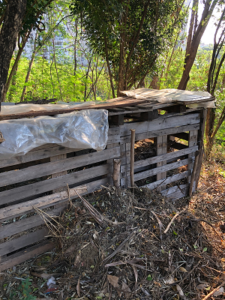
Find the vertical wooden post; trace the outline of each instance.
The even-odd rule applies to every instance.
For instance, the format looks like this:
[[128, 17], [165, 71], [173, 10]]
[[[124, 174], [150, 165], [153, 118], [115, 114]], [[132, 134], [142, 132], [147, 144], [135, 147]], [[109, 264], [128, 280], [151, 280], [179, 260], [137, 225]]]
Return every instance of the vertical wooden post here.
[[[189, 162], [188, 165], [188, 170], [190, 174], [189, 173], [188, 181], [189, 185], [191, 183], [191, 179], [192, 175], [191, 177], [193, 171], [195, 158], [195, 152], [188, 155]], [[190, 131], [189, 135], [189, 139], [188, 146], [191, 147], [196, 146], [197, 144], [198, 135], [198, 131], [197, 130], [193, 130], [191, 131]], [[195, 183], [193, 183], [193, 187], [195, 190]]]
[[130, 155], [130, 175], [131, 187], [134, 187], [134, 153], [135, 137], [135, 130], [131, 129], [131, 138]]
[[[61, 155], [57, 155], [50, 158], [51, 163], [52, 162], [62, 160], [67, 158], [67, 155], [65, 154], [59, 154]], [[60, 177], [67, 174], [67, 171], [63, 171], [61, 172], [57, 172], [59, 173], [52, 174], [52, 178], [55, 178]], [[53, 190], [53, 193], [55, 193], [67, 190], [67, 186], [63, 187]], [[65, 203], [59, 203], [54, 206], [55, 208], [64, 207], [65, 205]]]
[[203, 159], [204, 151], [204, 136], [205, 128], [207, 113], [207, 109], [203, 109], [201, 112], [201, 119], [200, 117], [201, 126], [199, 132], [198, 140], [199, 146], [199, 156], [198, 167], [196, 173], [195, 180], [196, 184], [195, 185], [195, 189], [197, 189], [198, 184], [200, 176], [201, 168]]
[[[167, 152], [167, 135], [162, 136], [158, 137], [157, 138], [157, 156], [168, 153]], [[162, 173], [157, 174], [157, 181], [162, 179], [166, 179], [166, 172], [162, 172]], [[157, 167], [159, 167], [164, 165], [168, 162], [164, 161], [163, 161], [158, 163], [157, 162]], [[162, 185], [158, 187], [158, 191], [165, 189], [165, 185]]]
[[121, 163], [121, 159], [114, 159], [113, 162], [113, 182], [115, 187], [118, 188], [120, 187], [120, 173]]

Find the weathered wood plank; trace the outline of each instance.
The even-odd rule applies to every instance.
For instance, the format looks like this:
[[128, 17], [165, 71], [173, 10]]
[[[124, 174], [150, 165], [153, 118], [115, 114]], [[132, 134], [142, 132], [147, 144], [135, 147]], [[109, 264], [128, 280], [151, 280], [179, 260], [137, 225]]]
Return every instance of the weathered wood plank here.
[[182, 185], [176, 186], [178, 185], [169, 188], [161, 192], [162, 195], [165, 196], [169, 196], [169, 195], [174, 193], [180, 190], [182, 191], [184, 189], [188, 186], [188, 184], [184, 184]]
[[[198, 131], [196, 130], [194, 130], [189, 132], [189, 139], [188, 146], [191, 147], [195, 146], [197, 145]], [[189, 184], [191, 181], [191, 175], [193, 170], [195, 157], [195, 152], [194, 152], [190, 154], [189, 155], [188, 157], [189, 161], [188, 166], [188, 170], [190, 170], [190, 175], [188, 179]]]
[[[0, 227], [0, 239], [1, 239], [12, 236], [12, 235], [23, 232], [41, 225], [44, 225], [45, 223], [43, 219], [38, 215], [33, 215], [35, 216], [28, 217], [26, 218]], [[60, 215], [60, 214], [68, 205], [69, 204], [65, 204], [59, 208], [51, 210], [50, 209], [47, 213], [52, 217]]]
[[[134, 165], [136, 170], [139, 168], [147, 166], [153, 164], [163, 161], [169, 161], [167, 160], [178, 158], [184, 155], [188, 155], [189, 154], [197, 151], [198, 150], [198, 146], [193, 146], [195, 147], [188, 148], [181, 150], [164, 154], [159, 156], [156, 156], [142, 160], [138, 161], [136, 161]], [[125, 165], [121, 166], [121, 171], [122, 173], [126, 172], [126, 170]], [[129, 171], [129, 167], [128, 165], [128, 169], [127, 171]]]
[[[174, 191], [173, 187], [169, 189], [170, 191], [169, 193], [164, 195], [168, 201], [169, 199], [173, 201], [174, 201], [187, 196], [188, 190], [188, 186], [190, 185], [186, 184], [188, 185], [184, 185], [180, 186], [180, 190], [177, 186], [176, 188], [177, 188], [175, 192], [171, 192]], [[166, 191], [168, 191], [167, 189]]]
[[39, 255], [48, 251], [52, 250], [56, 246], [52, 243], [48, 242], [43, 242], [39, 244], [31, 247], [30, 248], [19, 252], [6, 258], [0, 262], [0, 272], [19, 264], [25, 261], [35, 257]]
[[143, 188], [154, 189], [161, 185], [162, 184], [166, 185], [171, 183], [174, 182], [175, 182], [188, 177], [189, 173], [190, 172], [187, 171], [180, 173], [172, 176], [165, 179], [160, 180], [146, 185], [142, 186]]
[[0, 174], [0, 187], [33, 179], [38, 178], [52, 174], [84, 166], [106, 160], [112, 158], [118, 158], [120, 155], [120, 148], [114, 148], [79, 156], [77, 157], [68, 158], [64, 160], [55, 162], [46, 163], [40, 167], [39, 165], [33, 166], [23, 169], [16, 171], [11, 171], [5, 172]]
[[45, 115], [50, 116], [60, 114], [66, 114], [74, 111], [78, 111], [86, 109], [109, 109], [118, 107], [118, 108], [130, 105], [135, 105], [149, 102], [146, 100], [128, 98], [128, 97], [121, 101], [110, 103], [103, 103], [96, 105], [88, 105], [84, 108], [85, 107], [76, 106], [69, 109], [61, 109], [48, 111], [44, 110], [36, 111], [32, 111], [21, 113], [14, 114], [2, 115], [0, 116], [0, 120], [4, 120], [17, 119], [31, 117], [43, 116]]
[[164, 116], [161, 116], [154, 120], [150, 122], [130, 123], [125, 123], [121, 128], [121, 136], [124, 136], [129, 135], [130, 129], [134, 128], [137, 133], [141, 133], [150, 131], [154, 131], [171, 128], [171, 127], [175, 127], [187, 125], [191, 125], [200, 123], [200, 119], [199, 112], [195, 114], [183, 115], [173, 116], [165, 118]]
[[[142, 140], [148, 138], [152, 138], [164, 135], [173, 135], [173, 134], [185, 131], [194, 130], [199, 130], [200, 126], [200, 124], [196, 124], [192, 125], [188, 125], [177, 127], [167, 128], [162, 130], [143, 132], [138, 134], [137, 133], [135, 139], [137, 140], [135, 141]], [[130, 139], [129, 136], [123, 136], [125, 137], [121, 137], [120, 142], [123, 143], [129, 143]]]
[[[50, 161], [53, 162], [63, 160], [67, 158], [67, 155], [65, 154], [59, 154], [61, 155], [54, 156], [50, 158]], [[67, 171], [62, 171], [64, 172], [60, 172], [52, 174], [52, 178], [55, 178], [62, 177], [62, 176], [67, 174]], [[53, 193], [59, 192], [66, 189], [66, 186], [62, 187], [58, 187], [57, 189], [53, 189]]]
[[[71, 148], [67, 148], [60, 145], [51, 144], [47, 144], [40, 147], [38, 147], [32, 150], [26, 154], [21, 156], [14, 157], [6, 160], [1, 160], [0, 158], [0, 168], [16, 165], [29, 162], [43, 159], [58, 155], [75, 152], [75, 150]], [[120, 137], [120, 129], [119, 127], [115, 127], [113, 128], [109, 128], [108, 135], [108, 144], [120, 142], [119, 141]]]
[[[134, 176], [134, 180], [136, 181], [150, 177], [158, 174], [159, 173], [166, 172], [188, 164], [188, 159], [186, 159], [173, 163], [161, 166], [162, 167], [156, 167], [158, 168], [148, 170], [143, 172], [137, 173]], [[125, 178], [122, 178], [121, 181], [122, 184], [124, 184]]]
[[48, 234], [48, 230], [47, 228], [43, 228], [34, 232], [23, 235], [20, 237], [0, 244], [0, 256], [6, 255], [10, 254], [10, 253], [25, 247], [36, 243], [44, 239]]
[[72, 173], [67, 174], [59, 178], [51, 178], [46, 180], [16, 188], [4, 191], [0, 193], [0, 205], [7, 204], [23, 199], [33, 196], [41, 194], [45, 192], [51, 191], [58, 188], [64, 188], [68, 185], [74, 184], [100, 176], [104, 175], [109, 173], [109, 166], [105, 164], [106, 165], [102, 165], [79, 171]]
[[[34, 207], [43, 208], [49, 207], [59, 203], [66, 202], [68, 201], [68, 192], [66, 191], [62, 191], [64, 192], [61, 192], [46, 196], [32, 200], [19, 204], [12, 205], [5, 208], [0, 209], [0, 222], [12, 218], [22, 215], [31, 211], [33, 211]], [[82, 195], [90, 193], [99, 189], [101, 185], [103, 185], [107, 184], [107, 178], [105, 178], [89, 183], [85, 185], [70, 189], [70, 198], [73, 199], [78, 197], [76, 191], [80, 194]]]
[[[167, 135], [163, 135], [165, 136], [158, 137], [157, 140], [157, 157], [158, 155], [160, 156], [167, 153]], [[157, 175], [157, 180], [165, 179], [166, 177], [166, 172], [161, 172], [163, 173], [158, 172]], [[166, 159], [165, 161], [161, 161], [157, 163], [157, 167], [160, 167], [166, 164], [167, 163]], [[164, 189], [164, 185], [161, 185], [159, 188], [159, 190]]]

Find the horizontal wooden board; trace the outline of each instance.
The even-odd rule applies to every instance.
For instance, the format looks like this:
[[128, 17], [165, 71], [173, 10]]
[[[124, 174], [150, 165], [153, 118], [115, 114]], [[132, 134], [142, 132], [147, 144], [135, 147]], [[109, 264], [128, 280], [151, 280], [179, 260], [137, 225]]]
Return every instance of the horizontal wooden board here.
[[48, 229], [46, 228], [42, 228], [42, 229], [26, 234], [23, 235], [17, 238], [5, 242], [0, 244], [0, 256], [6, 255], [10, 254], [10, 253], [25, 247], [36, 243], [44, 239], [48, 234]]
[[28, 249], [21, 251], [3, 259], [0, 262], [0, 272], [1, 272], [12, 267], [37, 256], [48, 251], [51, 251], [54, 247], [55, 249], [55, 244], [54, 244], [50, 242], [41, 242], [40, 244], [33, 246]]
[[[67, 191], [64, 191], [50, 195], [42, 197], [29, 201], [19, 204], [12, 205], [8, 207], [0, 209], [0, 222], [9, 219], [22, 215], [34, 210], [34, 207], [43, 208], [45, 208], [56, 204], [63, 203], [67, 202], [69, 198], [68, 197], [68, 193]], [[78, 197], [76, 191], [80, 194], [82, 195], [90, 193], [97, 190], [98, 189], [103, 185], [107, 184], [107, 178], [105, 178], [87, 184], [85, 185], [70, 189], [70, 197], [71, 199], [76, 198]]]
[[125, 123], [124, 126], [121, 126], [121, 136], [123, 136], [130, 135], [130, 131], [131, 129], [135, 129], [135, 133], [140, 133], [154, 131], [166, 129], [174, 127], [189, 125], [197, 124], [200, 123], [200, 117], [199, 113], [194, 113], [196, 114], [183, 115], [173, 116], [165, 118], [164, 116], [160, 116], [160, 117], [150, 122], [146, 121], [146, 122], [129, 123]]
[[[0, 227], [0, 239], [6, 238], [16, 234], [19, 233], [23, 232], [41, 225], [45, 224], [44, 220], [38, 215], [33, 215], [35, 216], [28, 217], [6, 225]], [[69, 205], [67, 204], [64, 205], [55, 209], [50, 210], [49, 209], [47, 213], [52, 217], [60, 215], [60, 213]]]
[[[64, 147], [60, 145], [51, 144], [47, 144], [42, 146], [41, 146], [34, 149], [28, 152], [27, 154], [10, 158], [11, 159], [1, 160], [0, 158], [0, 168], [16, 165], [29, 162], [43, 159], [62, 154], [71, 153], [76, 151], [75, 149], [69, 148]], [[118, 141], [120, 137], [120, 129], [119, 127], [115, 127], [113, 128], [109, 128], [108, 137], [108, 142], [109, 144], [118, 142]]]
[[94, 178], [105, 175], [109, 172], [109, 166], [106, 164], [71, 173], [55, 178], [50, 178], [46, 180], [27, 185], [12, 189], [7, 190], [0, 193], [0, 205], [7, 204], [23, 199], [33, 196], [41, 194], [45, 192], [51, 191], [55, 189], [66, 187], [68, 183], [68, 185], [74, 184]]
[[[189, 160], [187, 159], [183, 159], [185, 160], [177, 161], [177, 162], [165, 165], [152, 169], [142, 172], [134, 174], [134, 180], [136, 181], [144, 179], [158, 174], [164, 172], [175, 169], [182, 166], [187, 165]], [[121, 185], [124, 186], [125, 182], [125, 178], [122, 178], [121, 181]], [[128, 178], [129, 180], [129, 173], [127, 173]]]
[[[198, 146], [193, 146], [195, 147], [192, 147], [177, 151], [157, 156], [156, 156], [142, 160], [136, 161], [134, 164], [134, 166], [135, 170], [141, 167], [147, 166], [153, 164], [163, 161], [167, 161], [170, 159], [174, 159], [179, 157], [185, 155], [195, 152], [198, 150]], [[122, 173], [126, 171], [126, 166], [122, 165], [124, 166], [121, 166], [121, 171]], [[127, 171], [130, 170], [129, 165]]]
[[98, 152], [91, 153], [58, 161], [44, 164], [41, 167], [38, 165], [33, 166], [19, 170], [15, 171], [16, 170], [0, 173], [0, 187], [26, 181], [33, 179], [38, 178], [52, 174], [76, 168], [106, 160], [112, 158], [116, 158], [120, 156], [120, 147], [105, 150]]
[[[162, 136], [165, 135], [172, 135], [176, 133], [193, 130], [199, 130], [200, 126], [200, 124], [195, 124], [191, 125], [188, 125], [176, 127], [168, 128], [160, 130], [154, 131], [150, 131], [139, 133], [135, 133], [135, 141], [144, 140], [142, 139], [151, 138]], [[121, 144], [130, 142], [130, 136], [124, 136], [126, 137], [121, 137]]]
[[183, 184], [178, 186], [177, 185], [169, 188], [161, 192], [162, 195], [165, 196], [169, 196], [169, 195], [174, 193], [178, 191], [182, 191], [184, 189], [189, 185], [187, 184]]
[[169, 194], [167, 194], [163, 195], [165, 196], [167, 200], [171, 200], [174, 201], [184, 197], [188, 196], [188, 189], [189, 185], [187, 183], [186, 185], [182, 185], [181, 184], [180, 189], [176, 186], [175, 188], [176, 188], [178, 189], [174, 189], [174, 187], [173, 187], [167, 190], [163, 191], [164, 192], [168, 191], [169, 190]]
[[162, 179], [152, 183], [142, 186], [143, 188], [154, 189], [161, 185], [161, 184], [165, 185], [169, 184], [173, 182], [175, 182], [188, 177], [189, 175], [189, 171], [187, 171], [177, 174], [174, 175], [165, 179]]

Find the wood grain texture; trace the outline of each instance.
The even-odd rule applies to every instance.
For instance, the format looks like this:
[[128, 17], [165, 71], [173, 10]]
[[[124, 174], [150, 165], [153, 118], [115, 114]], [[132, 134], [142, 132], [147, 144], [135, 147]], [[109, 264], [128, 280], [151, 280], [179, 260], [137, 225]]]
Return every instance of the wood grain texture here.
[[0, 272], [1, 272], [12, 267], [37, 256], [48, 251], [51, 251], [55, 246], [53, 243], [49, 242], [43, 242], [39, 244], [31, 247], [30, 248], [19, 252], [15, 254], [5, 258], [4, 260], [0, 261]]
[[[138, 168], [147, 166], [153, 164], [163, 161], [169, 161], [167, 160], [178, 158], [184, 155], [188, 155], [189, 154], [197, 151], [198, 150], [198, 146], [193, 146], [195, 147], [188, 148], [181, 150], [164, 154], [159, 156], [156, 156], [142, 160], [138, 161], [137, 160], [134, 164], [135, 170], [139, 169]], [[123, 174], [126, 170], [125, 165], [121, 166], [121, 171]], [[128, 165], [128, 169], [129, 171], [129, 167]]]
[[160, 180], [152, 183], [148, 184], [142, 186], [143, 188], [154, 189], [163, 184], [166, 185], [180, 180], [188, 177], [189, 173], [190, 172], [187, 171], [180, 173], [172, 176], [165, 179]]
[[[52, 157], [58, 155], [70, 153], [74, 152], [75, 150], [71, 148], [67, 148], [60, 145], [48, 144], [41, 146], [34, 149], [30, 151], [26, 154], [21, 156], [14, 157], [6, 160], [1, 160], [0, 158], [0, 168], [17, 165], [33, 161], [40, 160]], [[108, 135], [108, 144], [116, 143], [120, 141], [120, 129], [119, 127], [115, 127], [113, 128], [109, 128]]]
[[[68, 197], [68, 192], [66, 191], [62, 191], [64, 192], [61, 192], [46, 196], [29, 201], [19, 204], [12, 205], [8, 207], [0, 209], [0, 222], [12, 218], [23, 215], [24, 214], [34, 210], [34, 207], [43, 208], [49, 207], [62, 202], [67, 202], [69, 198]], [[87, 194], [96, 190], [100, 188], [101, 185], [105, 185], [107, 182], [107, 178], [105, 178], [87, 184], [85, 185], [70, 189], [70, 198], [73, 199], [78, 197], [76, 191], [80, 194], [82, 195]]]
[[108, 174], [109, 170], [109, 165], [104, 164], [106, 165], [102, 165], [67, 174], [61, 177], [52, 178], [42, 181], [12, 189], [4, 191], [0, 193], [0, 205], [12, 203], [16, 201], [28, 198], [32, 196], [38, 195], [58, 188], [63, 188], [67, 187], [67, 184], [70, 185], [78, 183], [87, 180]]
[[33, 166], [16, 171], [11, 171], [0, 173], [0, 187], [33, 179], [38, 178], [60, 172], [92, 164], [112, 158], [118, 158], [120, 154], [120, 148], [118, 147], [116, 148], [110, 149], [98, 152], [91, 153], [83, 155], [76, 157], [68, 158], [64, 160], [54, 162], [46, 163], [40, 167], [39, 165]]
[[[197, 145], [198, 133], [197, 129], [189, 132], [189, 138], [188, 147], [192, 147]], [[190, 170], [190, 175], [188, 179], [189, 184], [191, 181], [191, 175], [193, 170], [195, 158], [195, 152], [194, 152], [190, 154], [189, 153], [188, 159], [189, 157], [188, 170]]]
[[140, 133], [160, 130], [167, 129], [174, 127], [189, 125], [197, 124], [200, 123], [200, 117], [198, 112], [194, 114], [174, 116], [173, 116], [166, 118], [163, 116], [161, 116], [154, 120], [150, 122], [145, 122], [129, 123], [125, 123], [124, 126], [121, 126], [121, 136], [125, 136], [129, 135], [130, 129], [135, 129], [136, 134]]
[[[43, 219], [38, 215], [33, 215], [35, 216], [27, 217], [25, 218], [15, 222], [0, 227], [0, 239], [5, 239], [3, 238], [9, 237], [18, 233], [22, 233], [23, 232], [41, 225], [44, 225], [45, 223]], [[62, 206], [59, 208], [48, 211], [48, 215], [50, 215], [52, 217], [60, 215], [60, 213], [69, 205], [64, 203], [64, 206]]]
[[23, 235], [18, 238], [16, 238], [6, 242], [0, 244], [0, 256], [7, 255], [17, 250], [36, 243], [44, 239], [48, 234], [48, 229], [46, 228], [44, 228], [39, 230], [26, 234]]
[[[162, 155], [167, 153], [167, 135], [163, 135], [165, 136], [158, 137], [157, 140], [157, 156], [162, 156]], [[166, 172], [161, 172], [163, 173], [158, 172], [157, 175], [157, 180], [165, 179], [166, 177]], [[157, 167], [162, 167], [160, 166], [166, 165], [167, 161], [165, 160], [161, 160], [157, 163]], [[163, 189], [166, 187], [163, 185], [162, 184], [159, 188], [159, 190]]]
[[[148, 170], [143, 172], [137, 173], [134, 176], [134, 180], [136, 181], [159, 174], [158, 173], [166, 172], [188, 164], [188, 159], [185, 159], [174, 163], [173, 163], [161, 166], [162, 167], [156, 167], [158, 168]], [[122, 178], [121, 181], [122, 184], [124, 184], [125, 178]]]
[[[193, 125], [187, 125], [176, 127], [168, 128], [160, 130], [143, 132], [135, 135], [137, 136], [135, 136], [136, 141], [141, 140], [148, 138], [152, 138], [165, 135], [173, 135], [173, 134], [185, 131], [194, 130], [199, 130], [200, 126], [200, 124], [195, 124]], [[121, 144], [128, 143], [130, 142], [130, 138], [127, 136], [121, 137], [121, 141], [120, 139]]]

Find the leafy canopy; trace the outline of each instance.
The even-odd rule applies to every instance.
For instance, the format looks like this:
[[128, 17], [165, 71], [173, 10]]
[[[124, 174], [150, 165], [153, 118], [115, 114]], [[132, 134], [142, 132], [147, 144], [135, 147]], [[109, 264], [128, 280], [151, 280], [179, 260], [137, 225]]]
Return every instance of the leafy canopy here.
[[182, 10], [183, 1], [175, 0], [127, 0], [123, 1], [119, 0], [72, 0], [71, 9], [74, 14], [80, 16], [84, 31], [84, 35], [92, 48], [100, 55], [108, 59], [114, 78], [118, 82], [123, 84], [119, 87], [125, 89], [130, 88], [136, 83], [140, 82], [152, 69], [159, 54], [162, 53], [167, 43], [169, 42], [175, 27], [181, 27], [184, 20], [185, 16]]

